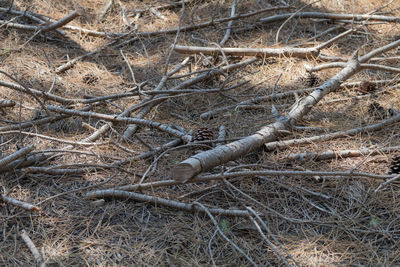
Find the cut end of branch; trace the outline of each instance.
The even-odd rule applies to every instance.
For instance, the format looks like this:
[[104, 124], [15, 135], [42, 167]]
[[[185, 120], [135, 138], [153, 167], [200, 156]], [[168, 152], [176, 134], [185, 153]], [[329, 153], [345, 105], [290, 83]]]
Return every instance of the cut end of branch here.
[[171, 175], [173, 179], [179, 182], [184, 183], [195, 176], [196, 175], [201, 172], [201, 168], [200, 163], [197, 159], [193, 158], [189, 158], [176, 166], [172, 169]]

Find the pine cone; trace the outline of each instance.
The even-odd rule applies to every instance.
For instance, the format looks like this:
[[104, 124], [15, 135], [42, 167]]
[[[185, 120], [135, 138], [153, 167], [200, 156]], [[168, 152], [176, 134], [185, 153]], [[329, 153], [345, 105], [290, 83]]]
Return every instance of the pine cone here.
[[373, 83], [365, 80], [361, 82], [359, 87], [359, 91], [365, 94], [373, 92], [377, 89], [376, 84]]
[[322, 80], [316, 75], [312, 73], [308, 73], [306, 77], [300, 77], [299, 80], [305, 87], [313, 87], [318, 86], [321, 82]]
[[194, 133], [193, 140], [191, 141], [195, 142], [211, 140], [213, 140], [213, 135], [214, 137], [212, 130], [211, 130], [208, 128], [200, 128], [200, 130], [199, 128], [195, 134]]
[[390, 166], [389, 174], [400, 174], [400, 155], [396, 155], [398, 156], [393, 157], [392, 161], [390, 165]]

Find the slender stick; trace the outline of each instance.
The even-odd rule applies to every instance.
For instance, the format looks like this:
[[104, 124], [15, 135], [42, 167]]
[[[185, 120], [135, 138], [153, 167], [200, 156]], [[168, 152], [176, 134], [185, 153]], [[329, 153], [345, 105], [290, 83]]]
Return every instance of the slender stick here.
[[[231, 28], [233, 23], [232, 19], [230, 22], [229, 20], [227, 27], [226, 32], [223, 38], [220, 42], [219, 45], [221, 46], [225, 45], [225, 44], [229, 37], [231, 32]], [[234, 17], [235, 15], [236, 10], [237, 0], [233, 0], [231, 8], [231, 17]]]
[[[207, 182], [217, 180], [237, 178], [239, 177], [244, 179], [253, 177], [262, 176], [302, 176], [311, 177], [315, 176], [334, 177], [361, 177], [377, 179], [382, 180], [394, 177], [391, 175], [379, 175], [370, 173], [354, 172], [336, 172], [314, 171], [284, 171], [262, 170], [259, 171], [246, 171], [232, 172], [220, 174], [200, 175], [193, 178], [187, 181], [186, 183], [194, 183]], [[169, 180], [165, 180], [153, 182], [138, 184], [121, 186], [116, 188], [117, 190], [132, 191], [139, 191], [151, 188], [164, 187], [176, 185], [180, 185], [182, 183], [173, 179]], [[96, 198], [98, 195], [98, 193], [92, 192], [88, 192], [85, 198]]]
[[279, 148], [285, 148], [292, 145], [296, 145], [310, 143], [319, 142], [333, 139], [345, 136], [354, 135], [360, 133], [366, 133], [382, 129], [387, 126], [400, 121], [400, 114], [397, 115], [379, 123], [373, 124], [366, 126], [343, 131], [339, 131], [322, 135], [302, 138], [300, 139], [294, 139], [281, 141], [269, 142], [264, 145], [265, 149], [270, 151]]
[[6, 203], [16, 206], [17, 206], [26, 210], [28, 210], [34, 212], [40, 212], [40, 208], [36, 206], [29, 203], [24, 202], [14, 198], [7, 196], [3, 194], [0, 194], [0, 200], [1, 200]]
[[142, 119], [122, 117], [109, 115], [93, 112], [87, 112], [69, 109], [48, 105], [48, 109], [55, 112], [71, 115], [75, 116], [90, 117], [107, 120], [108, 121], [123, 123], [133, 123], [142, 125], [158, 129], [161, 131], [166, 132], [172, 135], [182, 139], [183, 141], [188, 142], [191, 140], [191, 136], [174, 129], [171, 127], [161, 123]]
[[340, 20], [347, 19], [357, 21], [367, 20], [372, 21], [383, 21], [395, 23], [400, 22], [400, 17], [393, 17], [377, 15], [373, 15], [351, 14], [336, 14], [332, 13], [314, 12], [300, 12], [298, 13], [292, 13], [282, 14], [260, 19], [261, 22], [266, 23], [270, 23], [282, 21], [287, 19], [292, 16], [296, 18], [310, 18], [323, 19]]
[[41, 28], [41, 32], [47, 32], [61, 27], [67, 24], [77, 17], [78, 16], [79, 16], [78, 12], [74, 11], [72, 13], [61, 19], [55, 22], [54, 22], [47, 26], [45, 26]]
[[[141, 202], [149, 202], [155, 205], [160, 205], [178, 209], [190, 212], [195, 211], [199, 211], [204, 212], [203, 210], [194, 204], [187, 204], [180, 202], [163, 198], [141, 194], [137, 193], [113, 189], [107, 190], [101, 190], [93, 192], [86, 198], [108, 198], [129, 199]], [[229, 209], [229, 210], [217, 208], [213, 208], [208, 210], [213, 214], [221, 215], [226, 216], [248, 217], [248, 212], [244, 210]]]
[[38, 265], [38, 266], [43, 267], [47, 266], [46, 265], [41, 256], [38, 250], [30, 238], [25, 231], [26, 230], [22, 230], [20, 234], [21, 237], [31, 252], [34, 257], [35, 260]]
[[348, 150], [336, 151], [314, 152], [309, 152], [292, 154], [286, 157], [285, 156], [285, 160], [292, 161], [299, 161], [320, 160], [328, 160], [338, 158], [356, 157], [360, 157], [366, 155], [374, 155], [384, 153], [388, 153], [400, 150], [400, 146], [391, 146], [393, 147], [388, 147], [376, 149], [370, 149]]
[[192, 203], [201, 209], [201, 211], [205, 212], [211, 220], [218, 231], [218, 232], [227, 242], [231, 244], [232, 248], [233, 247], [242, 255], [254, 266], [258, 266], [248, 255], [231, 240], [226, 236], [220, 228], [217, 222], [214, 217], [211, 213], [209, 209], [207, 208], [202, 204], [196, 201]]

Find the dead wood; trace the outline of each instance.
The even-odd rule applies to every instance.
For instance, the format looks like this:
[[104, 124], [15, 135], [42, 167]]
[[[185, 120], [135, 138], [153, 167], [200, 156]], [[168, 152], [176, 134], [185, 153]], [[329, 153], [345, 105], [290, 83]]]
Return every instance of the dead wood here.
[[[247, 65], [252, 63], [256, 61], [256, 59], [248, 59], [241, 62], [222, 67], [221, 69], [216, 69], [209, 72], [204, 73], [185, 81], [178, 85], [170, 89], [171, 91], [177, 90], [188, 87], [212, 77], [216, 76], [221, 74], [221, 72], [225, 72], [233, 70]], [[147, 105], [139, 111], [139, 113], [134, 117], [139, 118], [143, 118], [155, 105], [160, 103], [165, 100], [162, 99], [163, 95], [160, 95], [155, 97], [153, 102]], [[162, 92], [166, 81], [171, 76], [179, 70], [179, 68], [163, 77], [156, 89], [152, 91], [158, 92]], [[124, 138], [129, 139], [136, 130], [136, 126], [130, 125], [124, 133]], [[143, 102], [138, 104], [130, 109], [130, 112], [134, 111], [138, 107], [149, 102], [154, 97], [149, 97], [145, 99], [144, 98]], [[169, 90], [164, 90], [168, 93]]]
[[[0, 7], [0, 11], [3, 12], [11, 14], [25, 17], [30, 19], [38, 23], [43, 25], [47, 23], [48, 18], [47, 18], [41, 19], [43, 18], [40, 18], [45, 16], [36, 13], [25, 10], [26, 11], [21, 11], [13, 9]], [[57, 31], [60, 35], [65, 36], [67, 35], [60, 29], [56, 29], [55, 31]]]
[[[152, 91], [157, 92], [163, 91], [163, 89], [169, 77], [181, 70], [188, 62], [190, 58], [185, 58], [181, 63], [176, 66], [173, 70], [169, 72], [164, 75], [163, 76], [160, 81], [156, 88]], [[147, 103], [150, 101], [155, 97], [153, 96], [149, 96], [144, 99], [137, 105], [135, 106], [139, 106], [141, 104], [148, 104], [144, 107], [143, 107], [135, 117], [138, 118], [142, 118], [157, 104], [162, 102], [163, 100], [156, 101], [152, 103]], [[128, 126], [124, 133], [124, 138], [127, 139], [131, 138], [131, 136], [135, 133], [137, 129], [137, 125], [128, 125]], [[133, 106], [129, 112], [129, 113], [133, 111], [135, 111], [134, 110]], [[175, 90], [180, 88], [178, 87], [179, 88], [175, 88]]]
[[391, 146], [393, 147], [376, 148], [372, 148], [368, 149], [368, 148], [356, 150], [348, 150], [334, 151], [314, 152], [310, 152], [291, 154], [284, 158], [289, 161], [298, 161], [321, 160], [327, 160], [340, 158], [355, 157], [360, 157], [368, 155], [375, 155], [379, 154], [395, 152], [400, 150], [400, 146]]
[[202, 204], [196, 201], [192, 203], [194, 204], [196, 208], [200, 208], [200, 210], [206, 213], [213, 223], [219, 233], [227, 242], [231, 244], [232, 248], [233, 247], [250, 262], [253, 266], [257, 267], [258, 265], [241, 249], [230, 239], [226, 236], [219, 226], [219, 224], [211, 213], [210, 209], [209, 209]]
[[[133, 200], [141, 202], [149, 202], [155, 205], [160, 205], [178, 209], [183, 210], [188, 212], [199, 211], [204, 212], [204, 210], [193, 204], [188, 204], [172, 200], [170, 200], [159, 197], [150, 196], [133, 192], [131, 192], [120, 190], [111, 189], [107, 190], [102, 190], [96, 191], [86, 195], [86, 199], [101, 198], [115, 198], [122, 199]], [[212, 214], [228, 216], [248, 217], [248, 212], [244, 210], [240, 210], [232, 209], [228, 210], [217, 208], [210, 208], [209, 210]]]
[[287, 131], [300, 119], [312, 109], [324, 96], [332, 91], [339, 89], [341, 84], [354, 74], [361, 70], [360, 64], [379, 54], [394, 48], [400, 45], [400, 39], [380, 48], [374, 50], [359, 58], [356, 52], [347, 63], [346, 67], [330, 79], [321, 85], [308, 96], [301, 99], [296, 104], [291, 110], [287, 116], [281, 118], [274, 123], [266, 126], [254, 134], [237, 141], [217, 147], [214, 149], [202, 152], [191, 157], [183, 161], [173, 168], [171, 175], [174, 179], [183, 182], [206, 170], [242, 156], [260, 147], [265, 143], [275, 141], [280, 131]]
[[0, 20], [0, 23], [4, 24], [8, 26], [16, 29], [30, 31], [34, 31], [36, 32], [34, 36], [31, 39], [37, 35], [41, 33], [49, 32], [50, 31], [55, 30], [70, 22], [74, 19], [80, 15], [76, 12], [74, 12], [57, 21], [45, 26], [38, 26], [26, 25], [18, 23], [13, 23], [2, 20]]
[[320, 51], [315, 48], [253, 48], [221, 48], [207, 47], [185, 46], [177, 45], [174, 50], [179, 53], [186, 54], [193, 54], [216, 55], [221, 55], [222, 53], [226, 55], [237, 56], [255, 56], [264, 58], [265, 57], [275, 57], [284, 56], [289, 57], [308, 58], [317, 57]]
[[351, 29], [336, 36], [330, 40], [314, 47], [308, 48], [287, 47], [277, 48], [236, 48], [206, 47], [186, 46], [176, 45], [174, 50], [179, 53], [188, 54], [221, 55], [242, 56], [254, 56], [263, 58], [270, 57], [285, 57], [308, 58], [316, 58], [320, 54], [320, 50], [324, 48], [334, 42], [340, 39], [353, 32], [355, 30]]
[[317, 142], [321, 142], [347, 136], [352, 136], [361, 133], [366, 133], [376, 131], [383, 129], [388, 126], [397, 122], [400, 121], [400, 114], [383, 121], [382, 122], [366, 126], [356, 128], [348, 130], [340, 131], [326, 134], [303, 138], [271, 142], [264, 144], [265, 149], [269, 151], [274, 150], [278, 148], [280, 149], [287, 148], [288, 146], [304, 144], [308, 144]]
[[[56, 73], [60, 73], [65, 71], [73, 66], [77, 62], [85, 58], [96, 54], [101, 52], [108, 47], [115, 45], [117, 48], [125, 46], [135, 41], [139, 40], [140, 37], [151, 37], [159, 35], [168, 34], [175, 34], [178, 30], [182, 32], [195, 30], [212, 26], [219, 25], [217, 24], [230, 21], [253, 16], [266, 12], [282, 9], [287, 9], [291, 7], [285, 6], [278, 7], [268, 8], [249, 13], [236, 15], [236, 16], [219, 19], [213, 19], [207, 22], [194, 25], [184, 26], [177, 28], [152, 32], [134, 32], [135, 37], [119, 42], [120, 39], [124, 37], [129, 35], [129, 33], [119, 34], [114, 33], [110, 35], [116, 35], [117, 39], [93, 51], [88, 52], [85, 54], [77, 57], [57, 68], [56, 69]], [[87, 34], [91, 34], [91, 32], [81, 29], [79, 30]], [[95, 33], [104, 36], [107, 34], [99, 33]], [[70, 29], [74, 29], [73, 27], [69, 27]]]
[[0, 97], [0, 108], [8, 107], [12, 107], [16, 105], [16, 102], [12, 100], [5, 99], [1, 99]]
[[13, 135], [14, 134], [18, 134], [30, 136], [34, 136], [40, 138], [54, 141], [67, 144], [74, 145], [91, 146], [108, 144], [108, 142], [98, 143], [93, 143], [77, 141], [71, 141], [69, 140], [52, 137], [41, 134], [34, 133], [21, 131], [3, 131], [5, 132], [0, 132], [1, 135], [5, 135], [9, 134]]
[[36, 148], [32, 145], [23, 148], [7, 156], [3, 157], [0, 161], [0, 169], [4, 168], [6, 166], [10, 163], [19, 158], [23, 157]]
[[0, 194], [0, 200], [8, 204], [12, 205], [17, 206], [26, 210], [34, 212], [40, 212], [40, 208], [36, 206], [29, 203], [24, 202], [14, 198], [7, 196], [3, 194]]
[[[310, 67], [312, 66], [305, 65], [306, 70], [311, 73], [311, 72], [315, 72], [331, 68], [344, 68], [347, 64], [343, 62], [332, 62], [332, 63], [317, 65], [319, 66]], [[364, 69], [368, 69], [384, 71], [396, 73], [400, 73], [400, 68], [392, 67], [383, 65], [373, 64], [361, 64], [361, 68]]]
[[[17, 168], [22, 168], [33, 165], [34, 164], [38, 164], [42, 163], [49, 157], [49, 153], [43, 153], [41, 154], [37, 154], [29, 155], [28, 154], [26, 158], [20, 159], [15, 160], [8, 164], [3, 167], [0, 168], [0, 173], [4, 173], [13, 170]], [[53, 155], [53, 153], [50, 154]]]
[[207, 22], [175, 28], [165, 30], [149, 32], [141, 32], [135, 33], [135, 37], [130, 39], [126, 40], [118, 45], [117, 47], [121, 47], [129, 44], [133, 42], [138, 40], [138, 37], [150, 37], [158, 35], [169, 34], [175, 34], [178, 30], [182, 32], [191, 31], [208, 27], [212, 26], [216, 26], [221, 23], [226, 22], [233, 20], [237, 20], [242, 18], [254, 16], [262, 13], [277, 10], [284, 9], [288, 9], [292, 7], [286, 6], [279, 6], [275, 7], [263, 9], [257, 11], [244, 14], [240, 14], [232, 17], [228, 17], [220, 19], [212, 19]]
[[42, 258], [41, 254], [40, 253], [28, 235], [25, 230], [22, 230], [20, 234], [21, 237], [31, 252], [34, 257], [35, 260], [39, 267], [45, 267], [46, 265]]
[[[226, 32], [223, 38], [220, 42], [219, 45], [222, 46], [225, 44], [229, 37], [231, 32], [231, 29], [233, 21], [231, 21], [233, 20], [229, 21], [227, 27]], [[233, 0], [233, 2], [231, 8], [231, 17], [235, 16], [237, 1], [238, 0]]]
[[48, 105], [48, 109], [55, 112], [65, 114], [76, 116], [89, 117], [101, 119], [114, 122], [123, 123], [133, 123], [157, 129], [161, 131], [166, 132], [172, 135], [181, 139], [185, 142], [189, 142], [191, 140], [191, 136], [174, 129], [171, 127], [161, 123], [148, 120], [141, 119], [135, 118], [130, 118], [118, 116], [107, 115], [99, 113], [93, 112], [87, 112], [69, 109]]
[[51, 31], [55, 29], [59, 28], [67, 24], [80, 15], [75, 11], [70, 14], [59, 20], [41, 28], [40, 29], [41, 32], [46, 32]]
[[[51, 116], [40, 119], [33, 120], [22, 122], [16, 124], [4, 126], [0, 127], [0, 132], [16, 130], [21, 130], [23, 129], [41, 125], [58, 121], [69, 117], [69, 115], [53, 115], [55, 116]], [[85, 111], [90, 110], [92, 106], [87, 106], [79, 110]]]
[[[284, 170], [280, 171], [270, 170], [259, 170], [253, 171], [247, 170], [249, 171], [228, 172], [216, 174], [203, 175], [199, 175], [187, 181], [187, 183], [197, 183], [208, 182], [217, 180], [230, 179], [236, 178], [245, 179], [255, 177], [281, 176], [306, 177], [322, 176], [327, 177], [335, 177], [340, 178], [347, 177], [374, 178], [372, 179], [382, 180], [393, 177], [393, 175], [380, 175], [371, 173], [355, 172], [340, 172], [318, 171], [298, 171]], [[126, 191], [139, 191], [147, 189], [172, 186], [181, 184], [181, 182], [172, 179], [170, 180], [166, 180], [137, 184], [120, 186], [115, 189]], [[91, 197], [92, 192], [88, 192], [88, 198], [92, 198]]]
[[400, 17], [394, 17], [378, 15], [374, 15], [352, 14], [335, 14], [331, 13], [313, 12], [300, 12], [296, 13], [291, 13], [276, 15], [265, 18], [260, 19], [261, 22], [266, 23], [272, 23], [282, 21], [287, 19], [291, 17], [298, 18], [309, 18], [320, 19], [341, 20], [364, 21], [364, 20], [373, 21], [382, 21], [387, 22], [396, 23], [400, 22]]
[[62, 97], [49, 93], [31, 88], [25, 88], [21, 85], [15, 84], [0, 80], [0, 86], [2, 86], [15, 90], [22, 92], [27, 93], [34, 95], [37, 97], [43, 97], [49, 100], [52, 100], [59, 103], [64, 104], [68, 104], [76, 102], [72, 99], [70, 99]]
[[210, 118], [215, 115], [224, 111], [234, 109], [239, 106], [244, 105], [256, 104], [264, 102], [276, 100], [288, 97], [293, 97], [297, 94], [308, 92], [315, 90], [315, 88], [306, 88], [308, 89], [303, 89], [295, 90], [279, 93], [275, 93], [265, 96], [261, 96], [253, 98], [254, 99], [245, 100], [235, 104], [217, 108], [213, 110], [208, 111], [204, 113], [200, 114], [200, 118], [205, 120]]

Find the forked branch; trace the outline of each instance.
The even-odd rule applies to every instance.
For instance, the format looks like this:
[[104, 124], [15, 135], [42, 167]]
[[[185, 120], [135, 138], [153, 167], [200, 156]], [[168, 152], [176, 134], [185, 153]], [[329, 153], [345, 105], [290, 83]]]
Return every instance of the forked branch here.
[[280, 132], [290, 130], [295, 123], [305, 115], [327, 94], [335, 90], [339, 89], [341, 84], [356, 73], [362, 69], [360, 62], [367, 62], [371, 57], [400, 45], [400, 39], [380, 48], [374, 50], [359, 59], [357, 51], [347, 63], [345, 67], [333, 77], [314, 90], [310, 95], [299, 100], [291, 110], [288, 115], [280, 118], [275, 122], [264, 127], [255, 133], [240, 140], [223, 145], [210, 150], [199, 153], [183, 161], [173, 168], [171, 174], [172, 178], [178, 181], [185, 182], [201, 172], [235, 159], [245, 155], [250, 152], [255, 150], [260, 147], [265, 143], [275, 141]]

